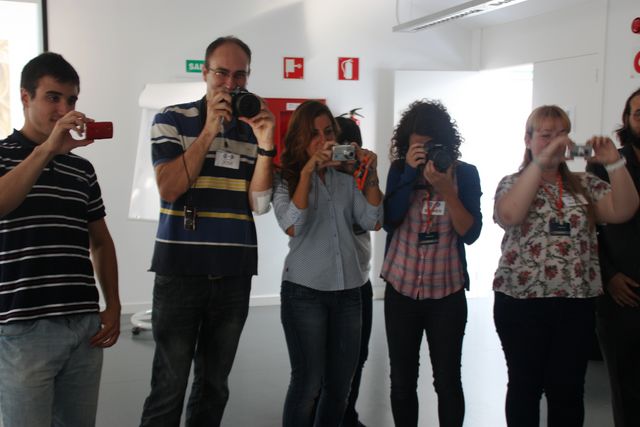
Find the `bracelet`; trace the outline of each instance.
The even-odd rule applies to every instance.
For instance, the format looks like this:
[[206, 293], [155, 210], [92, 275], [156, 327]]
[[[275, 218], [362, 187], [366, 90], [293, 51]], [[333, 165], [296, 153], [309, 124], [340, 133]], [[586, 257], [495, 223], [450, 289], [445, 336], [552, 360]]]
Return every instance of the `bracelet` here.
[[618, 160], [610, 164], [608, 164], [604, 166], [607, 172], [610, 173], [626, 165], [626, 158], [621, 156]]
[[274, 148], [270, 150], [266, 150], [260, 147], [258, 147], [257, 150], [257, 154], [260, 155], [267, 157], [275, 157], [277, 153], [277, 150]]

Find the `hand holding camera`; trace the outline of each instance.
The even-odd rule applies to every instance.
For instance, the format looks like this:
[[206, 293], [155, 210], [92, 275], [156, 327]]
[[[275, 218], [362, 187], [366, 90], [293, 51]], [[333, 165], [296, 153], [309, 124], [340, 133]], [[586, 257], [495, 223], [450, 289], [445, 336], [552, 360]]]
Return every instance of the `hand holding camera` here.
[[206, 97], [206, 106], [207, 110], [206, 117], [206, 123], [205, 128], [216, 134], [220, 131], [223, 121], [230, 122], [233, 116], [232, 117], [231, 95], [225, 88], [215, 88], [208, 91]]
[[409, 141], [409, 145], [406, 156], [405, 161], [411, 168], [416, 169], [421, 165], [424, 165], [426, 161], [426, 157], [425, 146], [426, 142], [430, 141], [432, 139], [428, 137], [415, 134], [411, 134]]
[[570, 146], [575, 145], [565, 133], [562, 134], [555, 137], [535, 156], [532, 151], [532, 162], [544, 171], [548, 171], [555, 170], [561, 162], [567, 159], [566, 152]]
[[332, 147], [336, 145], [334, 141], [326, 141], [323, 146], [316, 150], [311, 156], [305, 165], [302, 171], [309, 174], [315, 171], [323, 169], [330, 166], [337, 166], [341, 164], [341, 162], [332, 160]]
[[113, 134], [113, 124], [110, 122], [96, 122], [82, 113], [77, 111], [70, 111], [57, 121], [45, 143], [43, 143], [43, 148], [55, 155], [60, 154], [65, 154], [78, 147], [87, 145], [97, 139], [112, 138]]
[[600, 163], [604, 165], [609, 165], [616, 162], [620, 159], [620, 153], [611, 139], [605, 136], [595, 136], [587, 141], [587, 145], [593, 147], [593, 156], [588, 161]]

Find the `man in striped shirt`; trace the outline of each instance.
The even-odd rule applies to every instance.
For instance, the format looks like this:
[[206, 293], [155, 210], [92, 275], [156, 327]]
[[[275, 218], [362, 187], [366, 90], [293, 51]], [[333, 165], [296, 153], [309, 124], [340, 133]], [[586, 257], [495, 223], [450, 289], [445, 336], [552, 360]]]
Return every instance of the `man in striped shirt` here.
[[[33, 59], [23, 68], [21, 80], [21, 98], [25, 119], [24, 127], [0, 142], [0, 425], [28, 427], [53, 425], [93, 426], [95, 422], [103, 349], [113, 345], [119, 336], [120, 307], [115, 249], [104, 219], [105, 212], [95, 172], [89, 161], [69, 152], [94, 141], [72, 139], [71, 132], [82, 133], [87, 122], [94, 121], [75, 109], [79, 91], [79, 77], [71, 65], [59, 54], [45, 53]], [[94, 277], [94, 268], [106, 302], [106, 309], [99, 313], [98, 294]]]
[[269, 209], [272, 183], [272, 158], [275, 154], [273, 135], [275, 120], [263, 102], [255, 98], [255, 116], [249, 118], [233, 106], [242, 94], [231, 94], [245, 88], [250, 71], [251, 51], [245, 43], [233, 36], [217, 38], [206, 50], [203, 78], [207, 85], [207, 94], [197, 101], [167, 107], [155, 117], [151, 131], [152, 155], [161, 202], [160, 217], [151, 269], [156, 273], [153, 294], [152, 328], [156, 345], [152, 371], [151, 392], [145, 402], [141, 426], [179, 426], [192, 359], [194, 364], [194, 379], [186, 416], [186, 426], [216, 426], [220, 423], [229, 394], [227, 380], [248, 311], [252, 275], [257, 274], [257, 238], [252, 212], [260, 215]]

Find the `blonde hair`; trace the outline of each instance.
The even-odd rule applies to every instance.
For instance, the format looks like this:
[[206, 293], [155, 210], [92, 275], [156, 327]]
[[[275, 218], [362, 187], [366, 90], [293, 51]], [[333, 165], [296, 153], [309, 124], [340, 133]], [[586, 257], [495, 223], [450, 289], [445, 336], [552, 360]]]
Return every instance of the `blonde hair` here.
[[[566, 112], [561, 108], [555, 105], [543, 105], [533, 110], [530, 114], [526, 122], [525, 129], [525, 137], [532, 138], [534, 131], [539, 130], [545, 120], [549, 119], [556, 120], [560, 120], [567, 133], [571, 132], [571, 122]], [[580, 174], [571, 172], [564, 161], [558, 165], [558, 171], [567, 189], [573, 196], [582, 195], [587, 201], [586, 212], [590, 228], [595, 227], [596, 220], [595, 209], [592, 198], [587, 191], [581, 184]], [[533, 158], [531, 150], [527, 147], [525, 150], [524, 158], [520, 168], [520, 172], [523, 170], [532, 162]]]

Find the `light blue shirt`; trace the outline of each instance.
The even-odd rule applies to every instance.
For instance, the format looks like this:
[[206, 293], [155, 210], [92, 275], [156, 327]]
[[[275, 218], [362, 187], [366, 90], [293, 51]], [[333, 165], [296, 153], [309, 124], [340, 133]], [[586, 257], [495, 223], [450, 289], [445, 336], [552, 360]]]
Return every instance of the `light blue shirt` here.
[[356, 288], [364, 284], [360, 265], [364, 261], [356, 247], [356, 237], [353, 231], [353, 224], [357, 224], [365, 230], [374, 230], [377, 222], [382, 224], [383, 204], [376, 206], [370, 205], [350, 175], [328, 168], [325, 174], [324, 184], [315, 172], [312, 176], [308, 207], [304, 209], [297, 208], [289, 197], [288, 184], [277, 175], [274, 181], [275, 190], [273, 200], [274, 211], [280, 227], [286, 231], [289, 227], [294, 226], [294, 236], [289, 239], [289, 252], [285, 260], [282, 279], [321, 291], [334, 291]]

